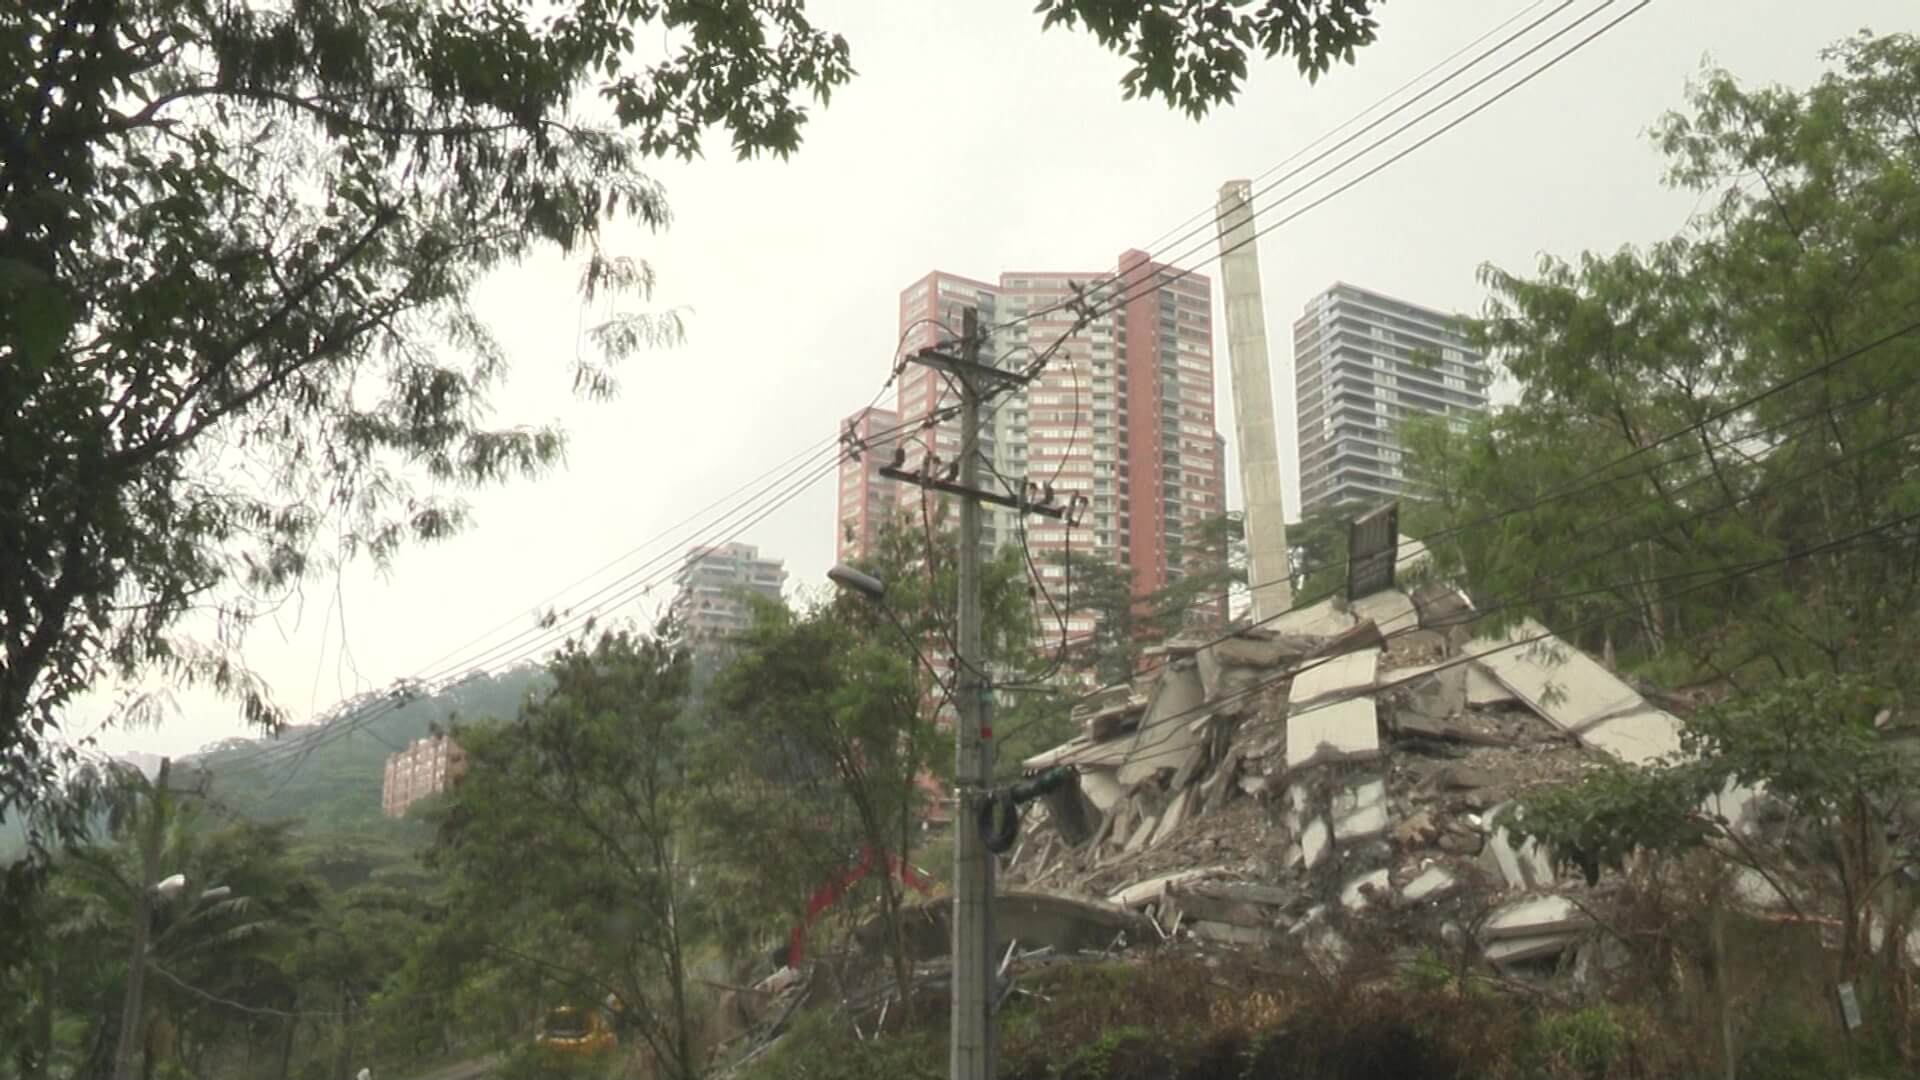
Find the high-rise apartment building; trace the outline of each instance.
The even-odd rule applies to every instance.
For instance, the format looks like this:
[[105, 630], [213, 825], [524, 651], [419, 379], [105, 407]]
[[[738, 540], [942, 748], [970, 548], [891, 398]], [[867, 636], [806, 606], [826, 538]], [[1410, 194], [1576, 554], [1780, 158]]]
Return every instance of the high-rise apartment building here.
[[842, 422], [842, 443], [857, 441], [861, 449], [857, 455], [842, 455], [839, 466], [837, 558], [844, 563], [871, 549], [883, 524], [899, 512], [899, 484], [880, 475], [879, 468], [891, 461], [893, 450], [900, 437], [899, 414], [893, 410], [877, 408], [865, 408]]
[[762, 558], [754, 545], [735, 543], [690, 548], [674, 580], [678, 590], [670, 610], [682, 623], [688, 639], [698, 651], [705, 644], [722, 642], [728, 637], [751, 627], [751, 607], [745, 595], [755, 593], [779, 600], [787, 576], [782, 559]]
[[447, 734], [436, 734], [416, 740], [387, 759], [383, 784], [383, 813], [390, 818], [401, 818], [415, 802], [448, 789], [465, 773], [467, 760], [463, 749]]
[[[1048, 556], [1072, 550], [1131, 570], [1135, 595], [1151, 593], [1181, 576], [1200, 555], [1186, 548], [1193, 525], [1224, 512], [1223, 446], [1215, 426], [1210, 282], [1153, 262], [1145, 252], [1127, 251], [1111, 271], [1006, 271], [995, 285], [942, 272], [931, 273], [904, 289], [899, 306], [902, 356], [958, 338], [962, 308], [976, 307], [981, 327], [994, 330], [980, 352], [983, 361], [1018, 370], [1051, 349], [1048, 363], [1031, 384], [995, 399], [986, 411], [981, 440], [983, 485], [1050, 484], [1058, 504], [1080, 495], [1089, 500], [1077, 529], [1055, 520], [1029, 516], [1023, 534], [1050, 588], [1065, 584], [1065, 571]], [[900, 374], [895, 422], [907, 426], [954, 401], [954, 393], [937, 371], [909, 363]], [[842, 463], [840, 500], [841, 558], [857, 557], [871, 539], [861, 508], [878, 504], [863, 488], [870, 474], [864, 464]], [[904, 438], [910, 466], [929, 450], [948, 463], [960, 452], [958, 427], [950, 420], [922, 433], [909, 427]], [[987, 543], [994, 548], [1021, 538], [1020, 523], [1011, 510], [990, 509], [984, 516]], [[1076, 312], [1066, 306], [1078, 285], [1099, 316], [1076, 331]], [[895, 484], [896, 512], [918, 511], [920, 490]], [[1083, 619], [1068, 629], [1082, 634], [1092, 627]], [[851, 520], [859, 542], [844, 542]]]
[[1445, 416], [1458, 428], [1488, 407], [1489, 370], [1485, 359], [1455, 327], [1453, 316], [1340, 282], [1310, 302], [1293, 329], [1302, 513], [1340, 506], [1377, 503], [1408, 493], [1405, 453], [1396, 434], [1400, 423], [1412, 415]]

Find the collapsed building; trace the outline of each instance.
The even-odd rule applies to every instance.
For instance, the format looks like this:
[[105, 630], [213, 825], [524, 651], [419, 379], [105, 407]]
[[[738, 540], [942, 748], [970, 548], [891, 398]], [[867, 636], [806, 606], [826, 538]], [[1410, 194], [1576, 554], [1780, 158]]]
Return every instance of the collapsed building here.
[[[1080, 735], [1023, 763], [1030, 772], [1069, 765], [1076, 776], [1028, 814], [1021, 840], [1001, 863], [1002, 888], [1070, 895], [1143, 914], [1161, 937], [1252, 946], [1297, 944], [1323, 969], [1342, 964], [1353, 937], [1388, 925], [1458, 944], [1471, 933], [1483, 958], [1499, 966], [1556, 960], [1585, 933], [1584, 874], [1564, 875], [1537, 845], [1518, 842], [1499, 824], [1504, 807], [1531, 788], [1573, 780], [1610, 758], [1641, 765], [1680, 750], [1680, 724], [1674, 713], [1530, 619], [1495, 634], [1463, 593], [1445, 585], [1396, 588], [1391, 569], [1366, 587], [1217, 639], [1173, 640], [1158, 648], [1131, 685], [1108, 689], [1075, 709]], [[1388, 566], [1418, 567], [1425, 551], [1395, 536]], [[1715, 809], [1738, 822], [1751, 810], [1751, 797], [1731, 791]]]

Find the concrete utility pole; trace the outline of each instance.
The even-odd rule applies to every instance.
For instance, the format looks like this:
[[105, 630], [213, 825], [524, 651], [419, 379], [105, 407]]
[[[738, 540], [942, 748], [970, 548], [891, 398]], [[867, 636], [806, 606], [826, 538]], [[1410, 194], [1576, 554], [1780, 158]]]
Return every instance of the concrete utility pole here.
[[[956, 776], [955, 909], [953, 913], [952, 996], [950, 1080], [988, 1080], [994, 1075], [992, 1019], [990, 1010], [993, 934], [994, 863], [978, 827], [978, 813], [992, 775], [991, 686], [983, 675], [980, 565], [981, 509], [977, 499], [962, 496], [959, 509], [956, 679], [957, 683]], [[976, 310], [968, 307], [963, 317], [964, 361], [959, 379], [962, 397], [960, 485], [977, 489], [981, 391], [978, 378], [966, 368], [978, 367], [979, 344]]]
[[991, 680], [986, 676], [982, 644], [981, 571], [981, 502], [988, 502], [1074, 523], [1066, 507], [1052, 505], [1051, 498], [1036, 504], [979, 488], [980, 407], [987, 388], [1009, 392], [1023, 381], [1019, 374], [979, 363], [981, 338], [976, 309], [969, 307], [963, 313], [962, 356], [926, 349], [911, 360], [949, 374], [960, 384], [961, 458], [950, 478], [937, 474], [931, 456], [916, 470], [903, 469], [904, 451], [896, 451], [895, 465], [879, 469], [882, 476], [958, 496], [959, 500], [957, 637], [955, 663], [957, 719], [956, 730], [955, 896], [952, 917], [952, 1003], [950, 1057], [950, 1080], [990, 1080], [995, 1070], [995, 1047], [992, 1027], [994, 863], [979, 826], [981, 810], [988, 805], [993, 762]]
[[141, 1027], [143, 987], [152, 917], [152, 902], [158, 882], [158, 864], [166, 820], [165, 803], [170, 771], [170, 759], [162, 757], [151, 788], [149, 820], [141, 840], [141, 869], [133, 904], [133, 941], [121, 1022], [114, 1060], [113, 1080], [132, 1080], [133, 1062]]
[[1248, 576], [1255, 622], [1276, 618], [1291, 607], [1290, 558], [1287, 544], [1276, 423], [1249, 181], [1230, 181], [1220, 189], [1217, 219], [1233, 390], [1234, 419], [1245, 510], [1245, 529], [1249, 559]]

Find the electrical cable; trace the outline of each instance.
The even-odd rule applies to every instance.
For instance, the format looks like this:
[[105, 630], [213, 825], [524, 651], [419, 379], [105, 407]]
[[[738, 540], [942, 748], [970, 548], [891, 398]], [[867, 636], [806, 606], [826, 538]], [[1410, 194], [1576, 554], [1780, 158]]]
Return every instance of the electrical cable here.
[[[1505, 19], [1381, 97], [1365, 108], [1253, 178], [1250, 184], [1259, 184], [1316, 147], [1367, 116], [1506, 28], [1541, 7], [1548, 0], [1535, 0], [1525, 8]], [[1145, 246], [1150, 253], [1183, 242], [1194, 234], [1191, 230], [1170, 241], [1173, 234], [1198, 222], [1202, 227], [1215, 223], [1218, 215], [1218, 205], [1209, 205], [1161, 234]], [[1444, 84], [1461, 73], [1457, 71], [1427, 92]], [[1535, 23], [1525, 29], [1530, 30], [1539, 24]], [[1549, 16], [1564, 8], [1563, 4]]]
[[[308, 754], [402, 707], [410, 699], [390, 692], [379, 701], [340, 709], [317, 730], [288, 745], [269, 744], [225, 765], [231, 769], [267, 767], [296, 758], [304, 759]], [[537, 654], [545, 647], [565, 637], [570, 630], [629, 598], [633, 593], [657, 583], [657, 579], [631, 586], [585, 611], [573, 616], [543, 640], [535, 641], [511, 657], [501, 657], [497, 646], [480, 657], [491, 667], [503, 667]], [[739, 527], [734, 537], [837, 468], [838, 457], [823, 470], [772, 496], [776, 501]], [[418, 697], [433, 692], [439, 684], [453, 685], [452, 672], [462, 672], [462, 681], [480, 669], [476, 661], [445, 666], [441, 674], [431, 673], [409, 681], [420, 688]], [[880, 442], [908, 429], [930, 427], [954, 414], [950, 410], [939, 410], [922, 419], [896, 424], [869, 437], [864, 443]], [[775, 485], [768, 486], [712, 524], [719, 526], [774, 490]], [[645, 570], [644, 566], [620, 578], [625, 582]], [[588, 599], [600, 598], [609, 591], [605, 586]], [[781, 477], [782, 481], [800, 470], [790, 469]]]
[[[1340, 150], [1392, 118], [1409, 109], [1459, 76], [1471, 70], [1479, 64], [1505, 49], [1522, 37], [1536, 29], [1571, 5], [1572, 0], [1566, 0], [1551, 11], [1477, 56], [1473, 60], [1457, 69], [1446, 78], [1423, 91], [1418, 95], [1403, 103], [1360, 130], [1279, 178], [1259, 189], [1248, 201], [1250, 203], [1273, 188], [1297, 175]], [[1279, 199], [1267, 208], [1270, 212], [1274, 206], [1284, 202], [1312, 187], [1323, 179], [1361, 157], [1384, 145], [1416, 124], [1469, 93], [1510, 68], [1515, 64], [1524, 59], [1613, 4], [1617, 0], [1603, 0], [1603, 2], [1569, 25], [1561, 29], [1543, 41], [1538, 43], [1502, 67], [1491, 73], [1462, 91], [1458, 92], [1437, 106], [1385, 136], [1374, 141], [1357, 154], [1351, 156], [1338, 165]], [[1201, 244], [1169, 258], [1162, 255], [1152, 256], [1140, 265], [1140, 269], [1146, 272], [1145, 276], [1152, 277], [1159, 275], [1161, 268], [1170, 266], [1177, 270], [1179, 260], [1189, 257], [1196, 252], [1203, 249], [1206, 241]], [[997, 331], [1016, 325], [1021, 321], [1029, 321], [1065, 308], [1065, 303], [1043, 308], [1027, 314], [1019, 319], [996, 325], [990, 329]], [[1108, 277], [1089, 284], [1089, 290], [1107, 290], [1127, 276], [1125, 270]], [[1471, 110], [1459, 119], [1463, 120], [1470, 117], [1486, 106], [1498, 100], [1513, 89], [1534, 77], [1529, 75], [1518, 83]], [[1391, 159], [1384, 164], [1390, 164], [1426, 143], [1458, 122], [1445, 128]], [[1198, 267], [1193, 267], [1182, 271], [1172, 280], [1153, 287], [1157, 289], [1186, 277], [1197, 271]], [[1571, 50], [1538, 70], [1543, 71], [1552, 66], [1587, 42], [1583, 41], [1575, 46], [1575, 50]], [[1201, 226], [1184, 234], [1175, 244], [1183, 242], [1205, 227], [1204, 221]], [[1139, 282], [1120, 284], [1120, 291], [1123, 296], [1132, 290]], [[1641, 4], [1626, 14], [1631, 15], [1652, 0], [1642, 0]], [[1601, 28], [1601, 34], [1624, 19], [1622, 19]], [[1250, 243], [1260, 235], [1256, 233], [1241, 243]], [[1221, 254], [1223, 255], [1239, 248], [1239, 243]], [[1359, 179], [1364, 179], [1373, 174], [1369, 172]], [[1116, 303], [1109, 308], [1121, 306]]]
[[[1058, 337], [1044, 355], [1049, 355], [1093, 321], [1151, 293], [1173, 286], [1206, 266], [1278, 229], [1342, 194], [1439, 138], [1562, 62], [1648, 6], [1653, 0], [1643, 0], [1587, 35], [1547, 61], [1394, 154], [1277, 221], [1271, 222], [1192, 266], [1183, 269], [1150, 259], [1141, 265], [1150, 281], [1137, 291], [1128, 285], [1119, 297], [1098, 310], [1086, 304], [1086, 296], [1101, 289], [1076, 288], [1076, 297], [988, 329], [989, 334], [1078, 304], [1083, 306], [1073, 327]], [[1267, 211], [1306, 191], [1488, 82], [1612, 5], [1616, 0], [1607, 0], [1459, 92], [1270, 204]], [[1479, 58], [1484, 59], [1517, 38], [1517, 34]], [[1038, 369], [1029, 365], [1024, 380], [1029, 382]], [[1545, 19], [1528, 26], [1522, 35]]]

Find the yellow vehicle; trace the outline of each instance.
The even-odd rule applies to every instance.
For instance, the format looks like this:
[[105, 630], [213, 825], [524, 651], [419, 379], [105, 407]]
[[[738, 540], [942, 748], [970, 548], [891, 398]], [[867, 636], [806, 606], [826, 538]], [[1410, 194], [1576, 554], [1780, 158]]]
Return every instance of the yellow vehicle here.
[[557, 1053], [582, 1056], [609, 1051], [615, 1047], [617, 1040], [605, 1017], [596, 1009], [567, 1006], [553, 1009], [545, 1015], [535, 1040], [537, 1045]]

